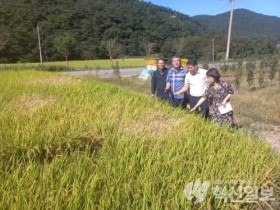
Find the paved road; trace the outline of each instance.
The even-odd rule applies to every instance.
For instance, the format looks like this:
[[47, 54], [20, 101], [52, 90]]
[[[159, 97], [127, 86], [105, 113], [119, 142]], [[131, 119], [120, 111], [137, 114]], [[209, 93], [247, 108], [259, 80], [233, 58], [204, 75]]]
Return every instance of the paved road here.
[[[63, 72], [63, 74], [71, 75], [76, 76], [93, 76], [103, 78], [111, 78], [115, 77], [113, 70], [80, 70], [78, 71], [71, 71]], [[128, 69], [120, 69], [120, 76], [123, 77], [127, 77], [136, 76], [140, 75], [141, 71], [145, 68], [130, 68]]]

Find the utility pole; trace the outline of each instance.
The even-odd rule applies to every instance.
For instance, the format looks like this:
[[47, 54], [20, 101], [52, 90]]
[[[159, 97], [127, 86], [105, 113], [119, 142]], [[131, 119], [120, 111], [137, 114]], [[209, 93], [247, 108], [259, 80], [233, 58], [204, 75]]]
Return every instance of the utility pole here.
[[40, 57], [40, 61], [41, 65], [43, 65], [42, 52], [41, 47], [40, 36], [39, 25], [37, 25], [38, 40], [39, 49]]
[[215, 47], [214, 38], [212, 38], [212, 61], [214, 65], [215, 59]]
[[231, 2], [231, 10], [229, 23], [228, 36], [227, 45], [226, 56], [225, 60], [228, 61], [229, 55], [230, 42], [231, 38], [231, 36], [232, 22], [233, 16], [234, 4], [234, 0], [230, 0]]

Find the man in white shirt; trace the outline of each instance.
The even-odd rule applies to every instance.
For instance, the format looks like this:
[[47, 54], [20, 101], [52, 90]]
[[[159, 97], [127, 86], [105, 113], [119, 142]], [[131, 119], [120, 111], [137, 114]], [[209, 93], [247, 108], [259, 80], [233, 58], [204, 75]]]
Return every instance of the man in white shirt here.
[[[189, 98], [190, 106], [191, 109], [195, 106], [204, 93], [207, 87], [207, 81], [206, 72], [208, 71], [199, 67], [196, 60], [192, 59], [188, 61], [188, 68], [189, 72], [185, 77], [185, 84], [183, 88], [175, 93], [175, 95], [180, 94], [189, 90], [190, 90]], [[203, 117], [207, 118], [209, 114], [209, 110], [208, 103], [206, 100], [204, 103], [200, 105], [200, 112], [203, 116]]]

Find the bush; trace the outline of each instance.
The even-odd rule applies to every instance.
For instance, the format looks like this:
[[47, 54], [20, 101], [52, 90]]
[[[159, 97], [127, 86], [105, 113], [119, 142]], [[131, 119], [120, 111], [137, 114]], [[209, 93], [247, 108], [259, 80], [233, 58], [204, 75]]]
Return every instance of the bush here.
[[202, 68], [207, 70], [209, 67], [208, 63], [203, 63], [203, 64]]
[[117, 60], [114, 65], [113, 61], [112, 63], [112, 67], [114, 76], [117, 77], [121, 77], [120, 74], [119, 64]]
[[254, 63], [253, 62], [249, 62], [246, 64], [247, 74], [247, 81], [249, 88], [251, 87], [254, 81], [254, 71], [256, 67]]
[[277, 57], [273, 57], [270, 62], [270, 71], [269, 78], [271, 81], [271, 83], [274, 79], [277, 71], [277, 69], [279, 66], [279, 61]]
[[66, 66], [58, 65], [39, 65], [34, 69], [42, 71], [49, 71], [53, 72], [64, 71], [75, 70], [74, 68]]

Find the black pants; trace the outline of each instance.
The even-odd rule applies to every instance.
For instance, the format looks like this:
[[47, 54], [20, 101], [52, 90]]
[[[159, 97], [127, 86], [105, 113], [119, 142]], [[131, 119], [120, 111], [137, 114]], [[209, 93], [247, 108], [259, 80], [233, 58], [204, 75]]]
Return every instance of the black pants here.
[[[208, 101], [206, 100], [199, 106], [200, 110], [201, 111], [197, 111], [199, 110], [196, 111], [201, 113], [204, 118], [208, 118], [209, 116], [209, 110]], [[200, 99], [202, 97], [195, 97], [190, 95], [189, 97], [190, 103], [190, 108], [192, 109], [197, 103]]]
[[169, 97], [167, 96], [168, 97], [160, 95], [159, 97], [157, 94], [157, 99], [162, 100], [160, 101], [168, 102], [169, 101]]
[[171, 105], [175, 108], [179, 107], [178, 108], [186, 109], [187, 102], [187, 98], [179, 99], [177, 99], [169, 98], [169, 101]]

